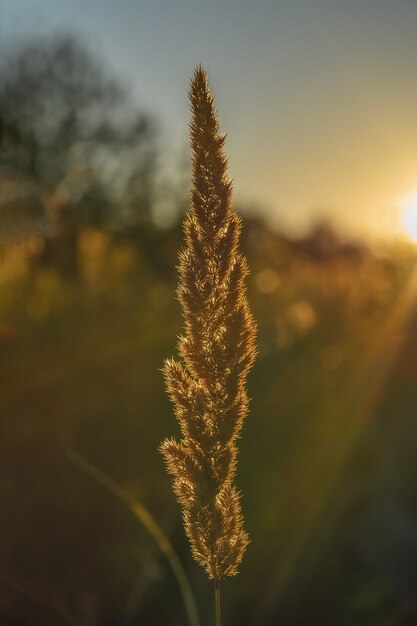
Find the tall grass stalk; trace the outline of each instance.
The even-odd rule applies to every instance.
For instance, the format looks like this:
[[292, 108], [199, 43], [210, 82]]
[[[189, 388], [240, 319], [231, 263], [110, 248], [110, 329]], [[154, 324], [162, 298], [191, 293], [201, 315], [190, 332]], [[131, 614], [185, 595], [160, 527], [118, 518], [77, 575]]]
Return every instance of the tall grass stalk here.
[[227, 175], [227, 159], [223, 149], [226, 136], [222, 134], [205, 70], [198, 66], [191, 81], [189, 93], [191, 108], [190, 134], [193, 168], [191, 198], [191, 208], [184, 222], [185, 248], [180, 252], [178, 297], [183, 309], [186, 330], [179, 340], [181, 362], [171, 359], [165, 361], [164, 372], [166, 384], [182, 433], [182, 440], [166, 439], [160, 447], [169, 472], [173, 477], [173, 489], [182, 507], [185, 530], [190, 542], [193, 555], [215, 582], [215, 600], [216, 626], [220, 626], [220, 579], [236, 574], [249, 540], [243, 525], [239, 493], [234, 484], [238, 452], [236, 445], [248, 407], [246, 376], [254, 360], [256, 328], [247, 303], [245, 281], [248, 271], [246, 261], [238, 250], [241, 221], [231, 206], [232, 184]]
[[220, 584], [220, 580], [216, 578], [215, 583], [215, 626], [221, 626], [221, 605]]
[[188, 578], [176, 553], [165, 533], [159, 526], [156, 521], [146, 508], [139, 502], [126, 490], [110, 477], [74, 450], [67, 448], [65, 451], [65, 455], [68, 460], [100, 484], [126, 505], [154, 539], [162, 552], [168, 561], [179, 586], [190, 626], [200, 626], [200, 621], [197, 607], [191, 587]]

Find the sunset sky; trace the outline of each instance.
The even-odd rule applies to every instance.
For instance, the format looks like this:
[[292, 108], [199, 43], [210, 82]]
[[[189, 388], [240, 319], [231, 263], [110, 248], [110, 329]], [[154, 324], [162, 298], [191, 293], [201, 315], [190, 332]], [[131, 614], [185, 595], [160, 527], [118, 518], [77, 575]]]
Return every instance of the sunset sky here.
[[130, 82], [139, 102], [159, 115], [168, 145], [179, 147], [186, 137], [188, 116], [187, 87], [194, 66], [201, 61], [208, 68], [224, 131], [228, 133], [227, 148], [237, 201], [258, 206], [273, 220], [301, 230], [321, 214], [330, 215], [342, 226], [389, 228], [407, 197], [417, 193], [417, 2], [370, 0], [291, 0], [287, 2], [255, 0], [167, 0], [133, 1], [77, 0], [0, 0], [0, 49], [3, 53], [13, 41], [29, 36], [60, 31], [80, 33], [85, 41], [101, 54], [111, 69]]

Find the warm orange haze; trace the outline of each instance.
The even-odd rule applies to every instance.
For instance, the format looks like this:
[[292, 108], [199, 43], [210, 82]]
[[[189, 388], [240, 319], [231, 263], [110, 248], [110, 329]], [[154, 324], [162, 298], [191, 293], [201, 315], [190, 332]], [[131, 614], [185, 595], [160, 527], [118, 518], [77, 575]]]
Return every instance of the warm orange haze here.
[[316, 626], [415, 626], [417, 620], [417, 82], [415, 76], [417, 4], [342, 0], [203, 2], [172, 0], [153, 2], [0, 2], [0, 558], [0, 626]]

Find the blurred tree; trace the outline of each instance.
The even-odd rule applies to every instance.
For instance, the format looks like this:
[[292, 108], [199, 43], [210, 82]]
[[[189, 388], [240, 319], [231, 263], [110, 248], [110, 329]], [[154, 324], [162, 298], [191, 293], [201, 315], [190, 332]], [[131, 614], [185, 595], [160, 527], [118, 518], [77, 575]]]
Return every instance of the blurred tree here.
[[73, 37], [61, 37], [34, 40], [11, 52], [0, 67], [0, 180], [2, 191], [0, 202], [3, 217], [9, 215], [13, 230], [21, 217], [29, 229], [40, 222], [45, 238], [44, 257], [54, 262], [65, 275], [77, 276], [77, 241], [79, 228], [87, 225], [119, 231], [135, 230], [149, 223], [157, 179], [159, 150], [156, 123], [152, 117], [137, 109], [127, 90], [103, 70], [97, 58]]

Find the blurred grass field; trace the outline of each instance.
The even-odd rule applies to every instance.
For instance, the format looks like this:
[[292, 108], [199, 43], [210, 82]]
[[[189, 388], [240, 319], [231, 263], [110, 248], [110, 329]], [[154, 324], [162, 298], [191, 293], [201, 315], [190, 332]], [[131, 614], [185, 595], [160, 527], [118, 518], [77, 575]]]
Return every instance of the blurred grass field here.
[[[243, 247], [251, 270], [248, 295], [259, 329], [258, 358], [249, 378], [250, 410], [241, 439], [238, 478], [251, 543], [238, 577], [225, 582], [224, 625], [408, 625], [416, 621], [417, 506], [415, 485], [417, 476], [416, 363], [417, 301], [416, 249], [402, 241], [371, 249], [362, 244], [347, 243], [325, 225], [299, 241], [271, 231], [259, 219], [244, 220]], [[46, 625], [59, 623], [54, 607], [77, 618], [79, 624], [186, 624], [184, 610], [175, 579], [157, 545], [123, 505], [65, 458], [63, 448], [69, 445], [122, 485], [150, 511], [176, 548], [194, 589], [204, 626], [211, 623], [212, 597], [205, 577], [189, 555], [178, 508], [157, 449], [161, 439], [178, 431], [159, 370], [165, 357], [173, 354], [182, 323], [175, 295], [177, 254], [182, 237], [179, 223], [167, 230], [154, 229], [146, 235], [149, 245], [113, 236], [101, 228], [81, 228], [77, 237], [77, 281], [63, 276], [54, 260], [45, 261], [37, 237], [2, 247], [0, 265], [0, 489], [2, 508], [0, 542], [0, 610], [6, 619]]]

